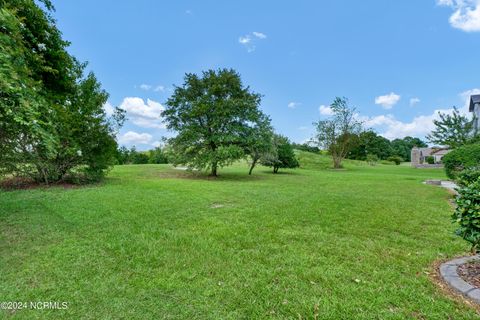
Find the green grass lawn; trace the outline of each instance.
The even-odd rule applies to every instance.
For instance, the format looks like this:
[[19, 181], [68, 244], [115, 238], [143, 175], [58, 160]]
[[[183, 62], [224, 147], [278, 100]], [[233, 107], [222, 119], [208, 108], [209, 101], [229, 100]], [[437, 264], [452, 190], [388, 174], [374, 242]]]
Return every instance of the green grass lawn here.
[[267, 168], [257, 168], [251, 177], [247, 175], [248, 166], [238, 165], [221, 170], [219, 179], [211, 180], [173, 169], [166, 165], [118, 166], [102, 185], [71, 189], [55, 188], [0, 193], [0, 301], [65, 301], [69, 303], [67, 310], [38, 310], [0, 311], [1, 316], [22, 319], [121, 319], [252, 319], [259, 318], [306, 319], [476, 319], [475, 311], [443, 295], [429, 278], [433, 261], [467, 253], [469, 247], [454, 235], [450, 217], [449, 194], [442, 188], [421, 184], [424, 179], [444, 177], [443, 171], [383, 165], [373, 167], [347, 161], [347, 170], [338, 171], [321, 169], [325, 160], [301, 153], [303, 168], [274, 175]]

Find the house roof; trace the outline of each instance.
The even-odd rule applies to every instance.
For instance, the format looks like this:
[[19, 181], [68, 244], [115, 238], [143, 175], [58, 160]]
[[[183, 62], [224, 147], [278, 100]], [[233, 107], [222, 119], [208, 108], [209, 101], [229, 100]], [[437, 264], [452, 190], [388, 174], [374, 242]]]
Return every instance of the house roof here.
[[432, 148], [418, 148], [422, 156], [429, 156], [432, 152]]
[[469, 111], [472, 112], [474, 111], [474, 105], [476, 104], [480, 104], [480, 95], [472, 95], [470, 98], [470, 102]]
[[434, 150], [432, 153], [432, 155], [444, 155], [450, 152], [452, 150], [448, 149], [440, 149], [438, 150]]
[[452, 150], [448, 149], [447, 149], [439, 147], [426, 147], [424, 148], [417, 148], [420, 152], [421, 156], [424, 157], [432, 155], [438, 155], [442, 156], [446, 154]]

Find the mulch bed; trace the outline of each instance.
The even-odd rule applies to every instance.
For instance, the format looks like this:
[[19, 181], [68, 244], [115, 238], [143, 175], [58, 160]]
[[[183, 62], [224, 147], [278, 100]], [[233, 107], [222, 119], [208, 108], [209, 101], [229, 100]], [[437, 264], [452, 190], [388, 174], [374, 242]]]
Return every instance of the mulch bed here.
[[459, 266], [457, 270], [458, 273], [463, 280], [475, 287], [480, 288], [480, 261], [476, 261], [467, 263], [464, 264]]
[[13, 178], [8, 178], [0, 181], [0, 189], [5, 191], [24, 190], [41, 188], [56, 187], [62, 187], [66, 189], [77, 188], [81, 186], [81, 185], [71, 183], [63, 181], [53, 183], [46, 185], [42, 183], [36, 182], [30, 179], [21, 177], [15, 177]]
[[480, 305], [474, 301], [465, 296], [461, 294], [446, 283], [440, 274], [439, 269], [441, 264], [447, 261], [446, 259], [435, 260], [431, 267], [432, 272], [428, 273], [430, 278], [435, 285], [439, 288], [441, 292], [450, 298], [458, 303], [467, 305], [472, 308], [476, 310], [477, 314], [480, 314]]

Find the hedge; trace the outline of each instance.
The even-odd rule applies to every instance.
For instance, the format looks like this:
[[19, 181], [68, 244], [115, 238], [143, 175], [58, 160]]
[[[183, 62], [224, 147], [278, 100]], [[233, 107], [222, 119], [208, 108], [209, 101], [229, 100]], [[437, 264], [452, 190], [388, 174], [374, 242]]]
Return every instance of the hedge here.
[[478, 168], [480, 165], [480, 144], [470, 144], [455, 149], [443, 157], [442, 161], [444, 164], [447, 176], [452, 179], [457, 179], [459, 173], [465, 169]]

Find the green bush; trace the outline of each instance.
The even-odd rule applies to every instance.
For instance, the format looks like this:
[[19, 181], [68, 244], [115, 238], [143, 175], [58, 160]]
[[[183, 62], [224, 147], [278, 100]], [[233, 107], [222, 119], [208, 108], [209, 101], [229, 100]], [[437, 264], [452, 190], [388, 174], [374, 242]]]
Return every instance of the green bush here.
[[452, 216], [453, 221], [459, 224], [459, 228], [456, 230], [456, 234], [460, 236], [465, 240], [469, 242], [472, 246], [471, 248], [472, 252], [478, 252], [478, 247], [480, 243], [480, 180], [476, 180], [476, 181], [458, 190], [459, 194], [456, 199], [456, 204], [457, 206]]
[[388, 157], [388, 159], [387, 160], [392, 162], [396, 164], [396, 165], [400, 165], [404, 160], [402, 157], [395, 155], [397, 156], [392, 156]]
[[261, 162], [264, 166], [273, 167], [273, 173], [278, 173], [279, 168], [295, 168], [299, 167], [299, 163], [297, 159], [293, 148], [288, 138], [281, 135], [275, 134], [273, 141], [273, 152], [265, 155], [261, 160]]
[[435, 162], [435, 160], [433, 156], [429, 156], [425, 157], [425, 162], [428, 164], [434, 164]]
[[466, 186], [471, 184], [479, 180], [480, 176], [480, 167], [476, 167], [478, 168], [473, 168], [467, 169], [463, 171], [458, 174], [457, 183], [461, 186]]
[[442, 160], [444, 164], [447, 176], [452, 179], [457, 179], [458, 175], [460, 172], [470, 168], [475, 168], [480, 166], [480, 144], [472, 144], [470, 145], [466, 145], [453, 150], [444, 156]]

